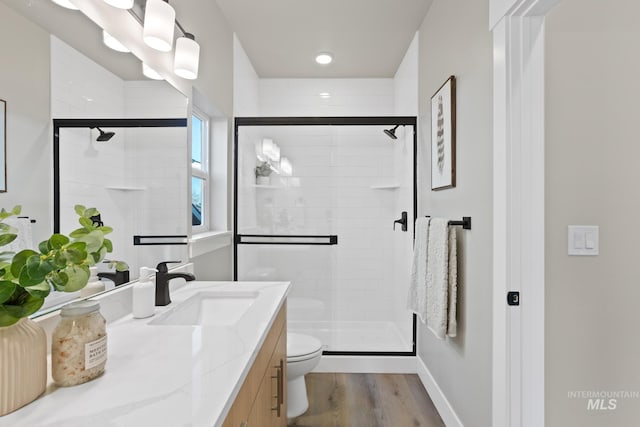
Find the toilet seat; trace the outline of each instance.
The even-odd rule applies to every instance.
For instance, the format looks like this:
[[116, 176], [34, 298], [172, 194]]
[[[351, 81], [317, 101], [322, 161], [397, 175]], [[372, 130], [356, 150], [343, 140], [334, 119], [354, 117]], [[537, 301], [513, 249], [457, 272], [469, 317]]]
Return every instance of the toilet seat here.
[[287, 362], [294, 362], [306, 360], [316, 357], [322, 352], [322, 345], [319, 340], [312, 336], [295, 333], [287, 333]]

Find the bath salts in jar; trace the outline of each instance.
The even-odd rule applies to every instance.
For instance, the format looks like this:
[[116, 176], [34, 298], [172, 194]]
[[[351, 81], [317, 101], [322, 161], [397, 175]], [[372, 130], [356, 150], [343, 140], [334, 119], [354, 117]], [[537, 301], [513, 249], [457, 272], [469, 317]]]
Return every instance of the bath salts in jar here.
[[60, 311], [61, 320], [53, 332], [51, 357], [52, 363], [52, 376], [56, 384], [60, 386], [70, 386], [80, 384], [92, 380], [103, 373], [107, 358], [107, 346], [106, 321], [100, 313], [98, 301], [85, 300], [71, 303], [64, 306]]

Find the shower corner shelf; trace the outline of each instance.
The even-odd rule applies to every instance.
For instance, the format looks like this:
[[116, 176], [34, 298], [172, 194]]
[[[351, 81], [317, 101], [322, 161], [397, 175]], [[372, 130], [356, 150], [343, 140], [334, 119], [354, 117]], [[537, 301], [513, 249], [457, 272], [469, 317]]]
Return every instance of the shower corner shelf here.
[[143, 191], [147, 189], [146, 187], [136, 186], [123, 186], [114, 185], [110, 186], [106, 186], [106, 189], [112, 190], [125, 191]]
[[373, 185], [372, 186], [371, 184], [370, 189], [383, 190], [391, 190], [400, 188], [400, 185], [395, 183], [391, 183], [393, 184]]

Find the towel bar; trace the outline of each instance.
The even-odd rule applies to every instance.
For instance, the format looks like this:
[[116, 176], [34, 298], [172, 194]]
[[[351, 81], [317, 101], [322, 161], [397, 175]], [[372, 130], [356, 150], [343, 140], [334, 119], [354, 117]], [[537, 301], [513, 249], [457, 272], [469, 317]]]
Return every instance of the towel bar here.
[[16, 218], [25, 219], [29, 219], [29, 222], [32, 223], [36, 223], [36, 220], [35, 219], [31, 219], [27, 216], [19, 216]]
[[[463, 217], [461, 221], [454, 220], [450, 220], [447, 225], [456, 226], [462, 226], [462, 228], [466, 230], [470, 230], [471, 228], [471, 217]], [[430, 216], [425, 216], [428, 217]]]

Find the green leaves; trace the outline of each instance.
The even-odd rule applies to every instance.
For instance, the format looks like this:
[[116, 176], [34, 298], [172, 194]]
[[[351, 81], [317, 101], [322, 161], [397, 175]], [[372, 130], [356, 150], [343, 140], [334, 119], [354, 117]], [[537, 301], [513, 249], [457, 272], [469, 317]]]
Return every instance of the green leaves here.
[[4, 246], [10, 243], [16, 239], [18, 235], [14, 234], [8, 233], [6, 234], [0, 234], [0, 246]]
[[29, 258], [33, 256], [39, 256], [39, 254], [32, 250], [24, 250], [19, 252], [14, 256], [11, 267], [11, 272], [14, 277], [19, 277], [23, 268], [25, 267]]
[[[45, 298], [33, 295], [20, 287], [16, 287], [15, 290], [9, 299], [0, 305], [0, 326], [9, 326], [15, 323], [23, 317], [27, 317], [36, 312], [43, 305]], [[4, 281], [0, 281], [0, 289], [4, 289], [5, 284]]]
[[[107, 253], [113, 250], [112, 242], [104, 236], [114, 230], [110, 227], [94, 223], [90, 218], [100, 214], [98, 209], [77, 205], [74, 208], [81, 226], [66, 236], [62, 234], [55, 234], [38, 244], [38, 252], [28, 249], [14, 254], [8, 251], [0, 252], [0, 327], [16, 323], [20, 318], [29, 316], [39, 310], [52, 288], [58, 291], [73, 292], [80, 290], [86, 285], [90, 276], [89, 267], [103, 260]], [[17, 206], [10, 211], [0, 210], [0, 247], [9, 244], [18, 237], [14, 229], [1, 221], [9, 217], [20, 214], [21, 206]], [[119, 271], [129, 269], [125, 262], [111, 261]]]
[[[13, 233], [14, 229], [8, 225], [0, 222], [0, 247], [7, 245], [16, 239], [17, 235]], [[0, 210], [0, 221], [15, 215], [19, 215], [21, 211], [21, 207], [18, 205], [8, 212], [4, 208]]]
[[15, 291], [16, 289], [16, 284], [10, 281], [5, 280], [1, 280], [0, 283], [0, 304], [1, 304], [9, 300]]
[[21, 212], [21, 207], [20, 205], [16, 205], [11, 211], [6, 211], [3, 207], [0, 211], [0, 220], [3, 220], [11, 216], [16, 216], [20, 214]]

